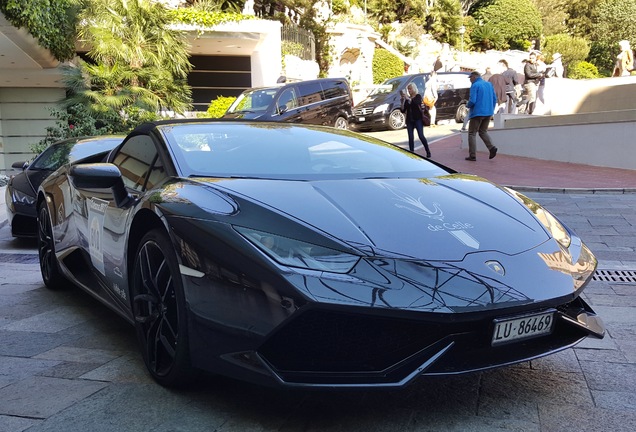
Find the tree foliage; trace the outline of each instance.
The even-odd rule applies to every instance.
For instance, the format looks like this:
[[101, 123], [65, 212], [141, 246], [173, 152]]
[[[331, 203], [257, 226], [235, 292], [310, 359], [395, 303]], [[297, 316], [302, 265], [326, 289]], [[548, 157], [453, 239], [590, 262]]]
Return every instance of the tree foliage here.
[[534, 39], [538, 39], [542, 32], [543, 27], [540, 14], [532, 0], [494, 0], [491, 4], [480, 9], [475, 13], [475, 17], [480, 24], [487, 24], [494, 27], [502, 36], [507, 44], [515, 48], [523, 44], [523, 41]]
[[600, 0], [569, 0], [566, 9], [567, 15], [566, 24], [568, 32], [576, 36], [588, 38], [594, 26], [593, 19], [593, 12]]
[[548, 36], [551, 35], [565, 33], [567, 32], [566, 22], [569, 16], [567, 10], [571, 0], [532, 0], [542, 17], [543, 31], [544, 35]]
[[584, 38], [573, 36], [566, 34], [559, 34], [546, 37], [543, 52], [549, 60], [555, 52], [562, 53], [562, 61], [565, 66], [586, 60], [590, 51], [590, 45]]
[[403, 22], [411, 20], [422, 21], [427, 16], [430, 0], [400, 0], [396, 1], [392, 0], [368, 0], [367, 6], [367, 10], [372, 19], [382, 24], [388, 24], [396, 20]]
[[122, 117], [117, 132], [130, 128], [130, 123], [154, 117], [158, 111], [167, 110], [182, 113], [190, 108], [191, 91], [186, 81], [191, 66], [189, 62], [185, 34], [170, 28], [172, 16], [164, 6], [151, 0], [92, 0], [80, 14], [79, 38], [89, 46], [88, 57], [90, 61], [80, 63], [79, 68], [66, 75], [67, 84], [71, 90], [69, 96], [65, 102], [67, 106], [80, 103], [90, 107], [97, 117], [114, 118], [114, 112]]
[[77, 20], [78, 0], [2, 0], [0, 4], [0, 10], [11, 24], [18, 28], [23, 27], [34, 37], [38, 40], [39, 44], [50, 51], [55, 58], [61, 61], [71, 59], [75, 54], [75, 28]]
[[592, 44], [589, 60], [595, 65], [603, 75], [610, 75], [614, 65], [617, 55], [621, 52], [617, 42], [624, 39], [629, 41], [633, 47], [636, 42], [636, 29], [632, 24], [633, 20], [636, 15], [636, 0], [601, 0], [593, 11], [592, 17], [594, 23], [590, 37]]
[[443, 43], [449, 43], [455, 46], [459, 44], [460, 40], [460, 36], [458, 30], [462, 23], [461, 6], [459, 0], [437, 0], [434, 5], [430, 9], [430, 13], [427, 19], [428, 27], [432, 35], [439, 41]]
[[470, 35], [471, 47], [479, 51], [496, 50], [504, 50], [509, 46], [496, 26], [490, 24], [486, 24], [474, 28]]

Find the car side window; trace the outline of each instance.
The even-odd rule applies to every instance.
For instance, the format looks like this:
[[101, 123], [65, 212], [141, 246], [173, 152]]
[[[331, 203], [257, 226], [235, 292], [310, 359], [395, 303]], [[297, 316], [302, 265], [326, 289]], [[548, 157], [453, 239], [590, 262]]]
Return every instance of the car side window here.
[[125, 186], [138, 191], [143, 191], [145, 183], [154, 161], [158, 157], [156, 148], [151, 138], [145, 135], [138, 135], [127, 140], [118, 151], [114, 158], [113, 163], [118, 166], [123, 178]]
[[323, 98], [322, 88], [319, 82], [311, 82], [307, 83], [302, 83], [298, 86], [299, 90], [299, 98], [300, 106], [305, 106], [313, 103], [320, 102]]
[[331, 81], [323, 83], [323, 91], [325, 99], [331, 99], [347, 95], [346, 84], [342, 81]]
[[291, 87], [284, 90], [279, 97], [277, 105], [277, 113], [280, 114], [285, 111], [298, 107], [297, 96], [294, 87]]

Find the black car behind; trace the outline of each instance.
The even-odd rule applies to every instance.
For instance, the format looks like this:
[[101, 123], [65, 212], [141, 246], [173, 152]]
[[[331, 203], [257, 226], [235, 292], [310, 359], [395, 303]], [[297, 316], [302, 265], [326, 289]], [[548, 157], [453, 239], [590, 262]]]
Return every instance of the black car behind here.
[[5, 199], [8, 219], [11, 226], [11, 232], [14, 237], [36, 237], [36, 219], [35, 198], [37, 189], [46, 177], [64, 164], [80, 162], [98, 162], [111, 150], [123, 141], [124, 136], [100, 136], [98, 137], [79, 137], [71, 138], [54, 143], [30, 162], [16, 162], [12, 164], [13, 168], [23, 169], [20, 173], [11, 178], [7, 186]]

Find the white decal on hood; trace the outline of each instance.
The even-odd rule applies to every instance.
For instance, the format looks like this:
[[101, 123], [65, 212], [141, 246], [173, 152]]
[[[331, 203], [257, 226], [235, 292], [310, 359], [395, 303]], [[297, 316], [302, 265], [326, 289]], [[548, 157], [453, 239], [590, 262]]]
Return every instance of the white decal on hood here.
[[396, 196], [399, 203], [395, 204], [398, 208], [407, 209], [417, 214], [441, 221], [440, 224], [429, 223], [427, 229], [434, 232], [447, 231], [459, 241], [468, 247], [478, 249], [480, 244], [479, 241], [469, 234], [466, 230], [474, 228], [472, 224], [464, 222], [458, 221], [451, 223], [443, 221], [445, 217], [440, 205], [437, 203], [433, 202], [434, 210], [430, 210], [427, 206], [423, 204], [420, 197], [418, 198], [405, 194], [388, 184], [383, 182], [376, 182], [379, 186], [389, 191]]
[[447, 231], [465, 245], [474, 249], [479, 249], [479, 242], [473, 237], [464, 230], [457, 231]]
[[417, 198], [403, 193], [387, 184], [382, 182], [378, 182], [379, 185], [393, 193], [401, 203], [396, 204], [397, 207], [409, 210], [415, 213], [431, 218], [443, 221], [444, 215], [438, 203], [433, 203], [434, 210], [431, 210], [421, 202], [421, 197]]

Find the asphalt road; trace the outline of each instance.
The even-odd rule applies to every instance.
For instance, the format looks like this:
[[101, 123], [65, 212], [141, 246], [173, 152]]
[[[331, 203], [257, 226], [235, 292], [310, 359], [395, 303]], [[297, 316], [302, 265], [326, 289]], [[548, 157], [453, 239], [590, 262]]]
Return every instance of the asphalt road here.
[[[75, 287], [55, 293], [44, 288], [39, 272], [34, 241], [12, 239], [7, 225], [0, 228], [0, 406], [0, 432], [85, 431], [133, 431], [137, 432], [192, 431], [558, 431], [577, 429], [600, 431], [636, 431], [636, 212], [636, 194], [597, 194], [529, 193], [530, 197], [543, 204], [574, 229], [593, 250], [600, 261], [596, 279], [585, 290], [584, 297], [605, 320], [608, 332], [605, 340], [587, 340], [577, 346], [555, 355], [503, 369], [453, 377], [422, 379], [402, 390], [328, 392], [288, 390], [264, 388], [214, 376], [205, 376], [193, 387], [180, 391], [166, 390], [149, 379], [137, 348], [133, 330], [127, 323]], [[401, 130], [375, 134], [403, 134]]]

